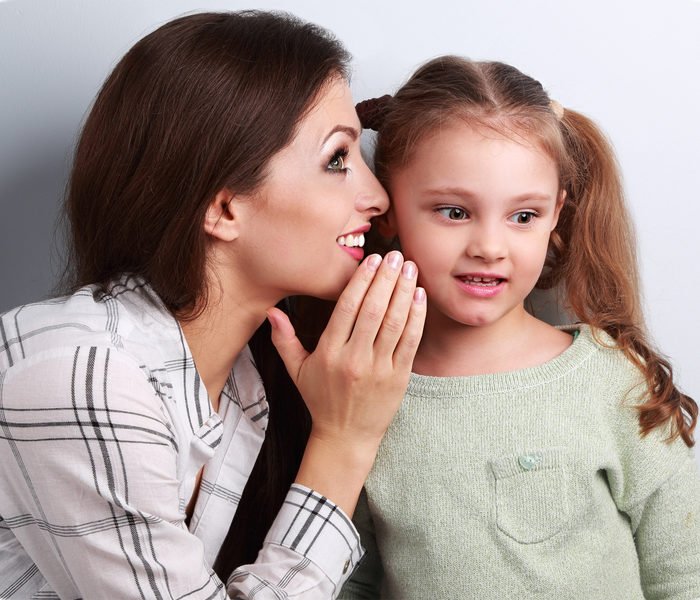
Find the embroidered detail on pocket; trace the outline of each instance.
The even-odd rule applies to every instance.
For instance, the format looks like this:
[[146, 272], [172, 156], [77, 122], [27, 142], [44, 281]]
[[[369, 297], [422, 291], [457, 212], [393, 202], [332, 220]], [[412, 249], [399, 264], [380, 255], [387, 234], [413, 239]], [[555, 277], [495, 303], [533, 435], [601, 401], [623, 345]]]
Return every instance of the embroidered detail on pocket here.
[[557, 534], [566, 524], [570, 517], [570, 488], [565, 449], [560, 448], [551, 448], [541, 450], [524, 452], [499, 458], [489, 462], [495, 478], [495, 502], [497, 526], [502, 532], [520, 543], [529, 544], [541, 542]]

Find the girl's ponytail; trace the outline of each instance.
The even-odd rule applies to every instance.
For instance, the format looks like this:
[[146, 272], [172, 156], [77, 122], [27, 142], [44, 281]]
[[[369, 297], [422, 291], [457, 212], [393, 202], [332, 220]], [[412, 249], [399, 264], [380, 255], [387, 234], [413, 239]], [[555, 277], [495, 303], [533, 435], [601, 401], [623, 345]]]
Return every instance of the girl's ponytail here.
[[552, 236], [549, 268], [541, 283], [546, 287], [562, 281], [570, 310], [581, 320], [603, 330], [616, 340], [618, 346], [639, 369], [645, 377], [649, 392], [647, 401], [638, 406], [641, 435], [668, 423], [670, 427], [670, 440], [680, 436], [689, 447], [694, 446], [693, 431], [697, 421], [698, 408], [693, 399], [681, 393], [674, 385], [671, 364], [652, 347], [645, 330], [639, 291], [639, 278], [631, 220], [625, 205], [619, 169], [610, 145], [596, 125], [588, 118], [573, 111], [565, 110], [560, 123], [570, 165], [564, 165], [562, 183], [567, 195], [558, 226]]

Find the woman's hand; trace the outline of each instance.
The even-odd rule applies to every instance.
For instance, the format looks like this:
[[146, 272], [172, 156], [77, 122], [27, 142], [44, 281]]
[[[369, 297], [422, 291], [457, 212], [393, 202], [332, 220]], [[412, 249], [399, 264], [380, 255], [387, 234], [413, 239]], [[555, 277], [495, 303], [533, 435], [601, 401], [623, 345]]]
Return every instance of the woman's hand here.
[[267, 313], [272, 326], [272, 339], [312, 416], [312, 431], [296, 481], [329, 497], [351, 514], [363, 483], [375, 457], [378, 446], [404, 395], [413, 361], [422, 333], [426, 310], [425, 291], [416, 287], [417, 270], [414, 262], [404, 262], [400, 252], [390, 252], [383, 261], [376, 255], [369, 256], [360, 266], [341, 295], [327, 327], [313, 353], [306, 352], [296, 336], [287, 316], [276, 308]]

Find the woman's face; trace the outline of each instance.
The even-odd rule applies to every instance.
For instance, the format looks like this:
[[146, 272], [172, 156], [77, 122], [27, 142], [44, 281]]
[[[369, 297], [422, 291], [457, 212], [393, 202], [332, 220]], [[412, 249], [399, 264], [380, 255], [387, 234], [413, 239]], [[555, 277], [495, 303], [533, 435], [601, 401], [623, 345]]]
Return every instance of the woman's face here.
[[362, 235], [370, 229], [369, 219], [388, 210], [388, 196], [363, 160], [360, 151], [361, 128], [347, 83], [339, 78], [330, 82], [322, 91], [316, 104], [300, 123], [292, 142], [271, 159], [264, 184], [254, 197], [241, 203], [248, 217], [237, 242], [241, 270], [245, 270], [249, 280], [277, 297], [302, 294], [331, 299], [337, 297], [364, 256]]

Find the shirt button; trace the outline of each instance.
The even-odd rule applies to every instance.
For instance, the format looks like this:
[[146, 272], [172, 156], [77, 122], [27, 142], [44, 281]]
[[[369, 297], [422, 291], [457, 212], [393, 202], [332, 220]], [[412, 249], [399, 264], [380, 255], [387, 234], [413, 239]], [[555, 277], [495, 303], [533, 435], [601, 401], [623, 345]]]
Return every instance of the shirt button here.
[[342, 573], [344, 576], [347, 572], [350, 566], [351, 565], [349, 558], [345, 563], [343, 567]]
[[540, 456], [536, 455], [521, 455], [518, 459], [519, 464], [524, 470], [528, 471], [533, 469], [541, 460]]

